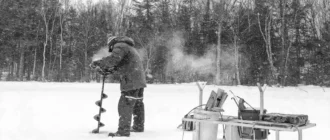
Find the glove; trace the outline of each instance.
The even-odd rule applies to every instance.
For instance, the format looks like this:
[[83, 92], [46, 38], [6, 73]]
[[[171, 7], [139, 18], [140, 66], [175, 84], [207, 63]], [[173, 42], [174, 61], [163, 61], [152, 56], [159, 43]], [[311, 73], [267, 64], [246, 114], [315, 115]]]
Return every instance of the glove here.
[[93, 61], [90, 65], [91, 68], [94, 69], [95, 69], [100, 66], [100, 62], [98, 61]]
[[95, 71], [102, 75], [104, 75], [104, 70], [102, 69], [98, 66], [97, 65], [94, 69]]
[[107, 68], [103, 69], [104, 76], [105, 75], [113, 74], [115, 70], [114, 68]]
[[113, 73], [115, 70], [115, 68], [111, 68], [103, 67], [99, 66], [101, 65], [100, 61], [93, 61], [90, 65], [90, 67], [96, 71], [100, 74], [102, 75], [106, 75], [113, 74]]
[[113, 74], [114, 70], [114, 69], [105, 68], [105, 69], [102, 68], [98, 66], [94, 69], [98, 72], [98, 73], [102, 75], [106, 75]]

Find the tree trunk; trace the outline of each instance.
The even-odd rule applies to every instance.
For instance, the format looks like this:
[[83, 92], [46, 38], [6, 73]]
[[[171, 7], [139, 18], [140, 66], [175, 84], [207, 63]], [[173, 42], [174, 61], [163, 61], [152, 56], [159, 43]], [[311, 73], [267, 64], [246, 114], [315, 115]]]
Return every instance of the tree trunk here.
[[85, 79], [84, 77], [85, 80], [83, 81], [88, 82], [91, 81], [89, 79], [90, 75], [89, 74], [88, 59], [88, 44], [87, 43], [89, 42], [85, 41], [85, 45], [84, 58], [84, 75]]
[[[50, 39], [49, 37], [50, 41], [50, 46], [49, 57], [49, 61], [48, 72], [49, 70], [48, 75], [48, 79], [54, 80], [49, 76], [52, 76], [54, 72], [53, 71], [53, 67], [52, 67], [53, 65], [52, 60], [53, 46], [54, 42], [53, 44], [53, 36], [55, 23], [56, 15], [56, 10], [54, 13], [54, 18], [52, 24], [51, 31], [49, 35]], [[55, 57], [57, 56], [53, 56]], [[57, 58], [53, 58], [55, 59]]]
[[10, 80], [7, 78], [9, 78], [11, 70], [11, 62], [8, 62], [7, 65], [8, 70], [8, 74], [6, 78], [5, 76], [5, 80]]
[[[87, 40], [86, 38], [84, 45], [85, 43], [84, 56], [84, 63], [83, 78], [84, 80], [82, 81], [89, 82], [89, 74], [88, 69], [89, 71], [88, 62], [88, 39]], [[88, 33], [87, 35], [86, 33], [87, 39], [88, 37]]]
[[290, 43], [286, 53], [287, 53], [286, 56], [284, 66], [284, 76], [285, 76], [283, 80], [285, 80], [282, 82], [286, 83], [287, 68], [288, 60], [289, 62], [290, 51], [291, 45], [292, 47], [291, 43]]
[[[48, 32], [47, 34], [48, 31], [46, 31], [46, 39], [44, 43], [43, 50], [43, 59], [42, 74], [42, 81], [43, 81], [47, 80], [45, 78], [45, 72], [46, 58], [46, 48], [48, 41], [47, 37], [48, 39]], [[47, 26], [46, 29], [47, 30]]]
[[36, 76], [36, 72], [35, 74], [36, 70], [36, 66], [37, 54], [37, 46], [34, 51], [34, 58], [33, 62], [34, 60], [33, 65], [33, 69], [32, 76], [33, 74], [32, 79], [34, 79], [35, 81]]
[[216, 59], [216, 72], [215, 83], [216, 85], [220, 85], [221, 79], [221, 63], [220, 65], [221, 61], [221, 38], [222, 26], [223, 16], [224, 6], [224, 2], [225, 1], [221, 0], [221, 10], [219, 14], [220, 14], [220, 19], [218, 25], [219, 23], [218, 28], [218, 38], [217, 42], [218, 46], [217, 44]]
[[[16, 59], [15, 64], [15, 80], [19, 80], [19, 67], [20, 69], [19, 65], [20, 59]], [[15, 51], [20, 52], [20, 42], [19, 42], [16, 47], [15, 50]], [[20, 53], [18, 56], [15, 57], [18, 57], [19, 58]]]
[[[42, 81], [43, 81], [47, 80], [45, 79], [45, 75], [46, 59], [46, 47], [48, 43], [49, 34], [48, 31], [49, 30], [48, 26], [49, 20], [47, 20], [47, 16], [45, 15], [47, 15], [46, 10], [43, 10], [41, 14], [42, 14], [44, 23], [45, 25], [45, 40], [43, 48], [43, 58], [42, 73]], [[43, 0], [42, 3], [42, 8], [45, 8], [44, 3], [46, 2]]]
[[[55, 70], [54, 69], [56, 63], [57, 57], [58, 56], [54, 55], [54, 59], [52, 64], [51, 69], [52, 72], [57, 71]], [[55, 49], [55, 52], [57, 52], [57, 49]]]
[[298, 16], [299, 13], [300, 1], [298, 0], [293, 1], [295, 2], [295, 6], [294, 8], [296, 20], [295, 21], [295, 28], [296, 32], [295, 36], [296, 35], [295, 39], [296, 49], [296, 61], [297, 59], [296, 64], [297, 66], [296, 70], [297, 68], [296, 74], [297, 72], [296, 76], [296, 80], [297, 80], [296, 84], [299, 84], [300, 82], [300, 64], [301, 66], [300, 61], [300, 52], [301, 48], [299, 38], [300, 40], [300, 16]]
[[24, 73], [24, 50], [25, 52], [24, 45], [25, 44], [20, 41], [19, 42], [19, 46], [20, 54], [19, 69], [19, 80], [22, 81], [23, 81]]
[[10, 52], [12, 53], [11, 55], [12, 59], [11, 57], [10, 71], [9, 78], [8, 80], [13, 80], [14, 74], [14, 60], [15, 56], [14, 55], [14, 51]]
[[236, 72], [236, 76], [237, 84], [240, 85], [241, 85], [240, 79], [239, 66], [239, 57], [238, 50], [237, 39], [237, 35], [234, 35], [234, 41], [235, 55], [235, 62]]
[[271, 73], [272, 77], [271, 82], [272, 84], [276, 84], [276, 82], [275, 82], [278, 76], [276, 75], [278, 75], [276, 71], [277, 71], [274, 65], [274, 62], [272, 57], [273, 55], [272, 51], [271, 38], [271, 18], [268, 23], [265, 24], [269, 24], [267, 26], [268, 30], [267, 28], [267, 45], [266, 45], [268, 53], [268, 59], [270, 63]]
[[65, 18], [65, 14], [68, 12], [69, 0], [65, 0], [64, 3], [64, 7], [65, 5], [64, 12], [61, 7], [60, 10], [61, 8], [60, 13], [61, 11], [60, 16], [60, 31], [61, 29], [60, 36], [60, 51], [59, 60], [60, 58], [59, 63], [60, 63], [59, 66], [58, 78], [61, 83], [63, 80], [62, 66], [63, 56], [63, 47], [65, 44], [64, 45], [63, 32], [63, 26]]
[[52, 74], [52, 55], [53, 47], [52, 34], [50, 34], [49, 37], [50, 37], [49, 40], [49, 45], [50, 43], [49, 50], [49, 54], [48, 69], [47, 76], [49, 80], [51, 80], [50, 77]]
[[[46, 75], [50, 76], [52, 72], [52, 66], [51, 68], [52, 64], [52, 58], [53, 44], [52, 34], [53, 33], [49, 34], [49, 38], [50, 36], [49, 41], [50, 46], [48, 47], [50, 47], [49, 50], [49, 54], [48, 69], [48, 73], [47, 71], [48, 74]], [[49, 76], [48, 79], [50, 78]]]
[[[204, 20], [202, 24], [204, 24], [201, 28], [203, 35], [204, 39], [202, 41], [203, 44], [206, 44], [210, 42], [209, 39], [210, 41], [209, 36], [210, 36], [209, 34], [211, 29], [210, 28], [210, 21], [211, 23], [210, 18], [210, 0], [207, 0], [205, 10], [205, 14], [203, 18], [203, 20]], [[200, 55], [204, 53], [204, 49], [203, 51], [199, 50], [197, 50], [197, 54]], [[202, 52], [203, 53], [198, 53], [198, 52]]]
[[281, 85], [284, 86], [286, 85], [285, 81], [286, 77], [286, 61], [287, 63], [286, 57], [287, 59], [286, 54], [287, 54], [286, 52], [288, 47], [287, 46], [287, 41], [288, 33], [286, 24], [285, 13], [286, 0], [280, 0], [280, 5], [281, 23], [281, 27], [280, 29], [282, 34], [281, 38], [282, 48], [281, 56], [280, 60], [281, 58], [280, 80]]
[[[26, 71], [27, 77], [26, 75], [26, 80], [29, 81], [31, 80], [31, 67], [29, 66], [26, 67], [27, 71], [26, 69], [27, 73]], [[25, 69], [24, 70], [25, 72]]]
[[221, 39], [222, 23], [221, 24], [222, 20], [220, 20], [218, 28], [218, 39], [217, 43], [218, 42], [216, 54], [217, 54], [216, 59], [217, 57], [216, 62], [216, 82], [215, 80], [216, 85], [220, 85], [221, 79], [220, 80], [221, 76], [220, 77], [221, 73], [221, 69], [220, 68], [221, 64], [220, 66], [221, 60]]
[[63, 16], [63, 13], [61, 13], [60, 16], [60, 31], [61, 29], [60, 36], [60, 41], [61, 39], [60, 44], [60, 58], [59, 62], [60, 60], [59, 64], [60, 62], [59, 71], [59, 81], [62, 81], [62, 55], [64, 42], [63, 39], [63, 18], [62, 20]]
[[149, 77], [151, 73], [151, 62], [150, 62], [152, 58], [153, 50], [152, 52], [153, 46], [148, 45], [147, 50], [147, 59], [146, 70], [145, 70]]
[[38, 41], [39, 43], [38, 39], [39, 33], [40, 21], [38, 21], [37, 34], [35, 38], [35, 41], [36, 45], [34, 49], [34, 56], [33, 63], [32, 78], [33, 80], [37, 80], [35, 79], [36, 77], [36, 72], [35, 74], [36, 70], [36, 65], [37, 61], [36, 63], [37, 57], [37, 55]]
[[[236, 29], [236, 31], [234, 27], [233, 26], [234, 40], [235, 55], [235, 59], [236, 75], [237, 85], [241, 85], [239, 69], [239, 48], [237, 44], [238, 44], [239, 28], [240, 18], [239, 14], [237, 20], [237, 25], [238, 25]], [[240, 6], [241, 8], [241, 3]]]

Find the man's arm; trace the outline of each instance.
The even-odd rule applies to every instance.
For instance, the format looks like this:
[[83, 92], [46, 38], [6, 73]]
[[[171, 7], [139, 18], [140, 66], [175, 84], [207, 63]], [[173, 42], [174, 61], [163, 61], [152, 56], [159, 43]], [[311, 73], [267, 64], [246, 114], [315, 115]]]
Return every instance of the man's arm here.
[[123, 47], [117, 46], [119, 47], [114, 47], [113, 51], [112, 51], [111, 55], [100, 60], [99, 61], [99, 65], [102, 69], [106, 69], [113, 70], [120, 62], [125, 56], [126, 52], [125, 54], [125, 49]]

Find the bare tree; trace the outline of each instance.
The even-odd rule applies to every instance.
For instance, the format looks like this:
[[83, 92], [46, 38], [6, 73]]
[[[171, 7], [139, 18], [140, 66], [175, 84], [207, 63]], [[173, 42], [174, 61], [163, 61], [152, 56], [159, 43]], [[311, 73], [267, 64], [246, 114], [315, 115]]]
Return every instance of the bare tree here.
[[125, 16], [128, 12], [129, 8], [128, 8], [131, 3], [131, 0], [120, 0], [122, 1], [118, 1], [119, 7], [117, 13], [117, 15], [115, 23], [115, 35], [124, 35], [126, 31], [125, 30], [127, 29], [124, 29], [123, 24], [124, 24], [123, 21], [125, 17]]
[[[239, 40], [238, 35], [238, 30], [233, 28], [236, 28], [234, 27], [230, 28], [232, 29], [233, 35], [234, 52], [235, 58], [235, 68], [236, 72], [235, 72], [237, 84], [240, 85], [241, 85], [240, 79], [239, 66], [239, 56], [238, 49], [239, 51], [238, 40]], [[239, 22], [239, 19], [238, 20], [237, 22]], [[237, 17], [239, 18], [239, 16]]]
[[272, 84], [274, 84], [275, 80], [277, 77], [278, 76], [276, 67], [274, 65], [273, 56], [271, 40], [271, 35], [272, 17], [272, 10], [271, 8], [266, 16], [265, 14], [265, 19], [264, 24], [265, 22], [264, 29], [262, 29], [260, 18], [260, 14], [258, 12], [257, 18], [258, 16], [258, 21], [259, 29], [263, 38], [264, 39], [267, 56], [270, 65], [271, 73], [271, 79], [270, 79]]
[[[239, 66], [239, 34], [240, 18], [240, 14], [236, 14], [239, 10], [238, 8], [234, 8], [235, 6], [236, 1], [235, 0], [230, 11], [228, 11], [230, 16], [227, 16], [229, 21], [230, 19], [231, 21], [231, 29], [233, 33], [233, 40], [234, 48], [235, 66], [235, 73], [236, 81], [238, 85], [241, 85], [240, 77]], [[243, 7], [242, 6], [242, 3], [240, 3], [239, 8]], [[233, 22], [237, 21], [237, 23], [236, 24]]]
[[47, 2], [49, 0], [42, 0], [41, 3], [41, 8], [40, 13], [42, 17], [43, 22], [44, 22], [45, 27], [44, 31], [45, 29], [45, 40], [43, 44], [43, 57], [42, 74], [42, 81], [43, 81], [47, 80], [45, 78], [45, 74], [46, 58], [46, 48], [48, 43], [49, 37], [49, 23], [51, 18], [47, 16], [48, 7]]
[[[50, 72], [48, 73], [52, 73], [53, 71], [53, 66], [55, 62], [56, 58], [56, 54], [54, 57], [54, 63], [52, 63], [53, 46], [53, 38], [55, 25], [57, 14], [58, 16], [58, 6], [56, 6], [55, 9], [52, 14], [53, 15], [52, 20], [52, 24], [50, 25], [52, 25], [49, 35], [50, 38], [49, 39], [50, 44], [49, 55], [49, 65], [48, 69]], [[48, 79], [50, 79], [52, 78], [50, 77], [49, 76], [51, 76], [51, 74], [48, 74], [48, 76], [49, 77]]]
[[25, 48], [24, 50], [25, 44], [22, 40], [21, 38], [18, 42], [18, 46], [20, 54], [20, 58], [18, 70], [19, 72], [18, 77], [19, 75], [19, 80], [22, 81], [23, 81], [23, 77], [24, 73], [23, 68], [24, 70], [24, 58]]
[[219, 15], [218, 28], [218, 36], [216, 53], [216, 72], [215, 83], [218, 85], [220, 85], [221, 79], [221, 64], [220, 66], [221, 60], [221, 37], [222, 27], [223, 17], [224, 19], [223, 12], [225, 11], [224, 8], [224, 0], [220, 0], [220, 6], [221, 6]]
[[64, 8], [60, 8], [59, 12], [60, 18], [59, 16], [60, 24], [60, 51], [59, 58], [60, 56], [59, 65], [59, 80], [62, 81], [62, 68], [63, 52], [63, 48], [65, 44], [63, 37], [63, 32], [64, 28], [63, 28], [66, 18], [66, 13], [68, 12], [69, 0], [62, 0], [63, 5], [64, 3]]
[[36, 29], [37, 29], [35, 40], [36, 46], [35, 44], [34, 52], [33, 67], [32, 75], [32, 79], [35, 79], [36, 77], [36, 71], [37, 57], [37, 49], [39, 40], [38, 42], [39, 33], [40, 21], [39, 19], [38, 24], [38, 25]]
[[[294, 21], [295, 31], [295, 43], [298, 44], [300, 43], [300, 23], [301, 19], [300, 16], [297, 15], [300, 14], [300, 0], [294, 0], [293, 2], [295, 6], [294, 7], [295, 23]], [[296, 54], [297, 62], [296, 60], [297, 70], [297, 74], [296, 79], [298, 80], [297, 83], [300, 83], [300, 64], [299, 64], [300, 59], [301, 55], [300, 57], [301, 51], [301, 45], [297, 45], [296, 48]]]
[[[218, 33], [216, 57], [216, 73], [215, 82], [218, 86], [221, 82], [221, 35], [223, 23], [224, 20], [228, 20], [229, 19], [229, 15], [228, 13], [233, 9], [237, 1], [238, 0], [228, 1], [224, 0], [220, 0], [220, 10], [218, 14], [219, 15], [218, 26]], [[226, 12], [227, 14], [225, 14]]]
[[287, 59], [289, 54], [289, 50], [288, 43], [290, 41], [288, 38], [288, 31], [286, 15], [286, 10], [287, 0], [280, 0], [280, 11], [281, 23], [280, 32], [282, 33], [281, 38], [282, 47], [281, 58], [281, 67], [280, 72], [281, 78], [279, 82], [280, 82], [282, 86], [285, 86], [286, 82], [287, 72]]

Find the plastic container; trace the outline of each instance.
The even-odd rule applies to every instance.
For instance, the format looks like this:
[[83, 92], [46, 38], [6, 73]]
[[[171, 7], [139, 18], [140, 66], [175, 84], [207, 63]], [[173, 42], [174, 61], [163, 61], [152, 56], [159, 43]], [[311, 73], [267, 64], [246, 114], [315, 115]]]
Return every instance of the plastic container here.
[[[267, 139], [267, 138], [269, 131], [270, 130], [252, 128], [248, 127], [241, 127], [241, 133], [240, 137], [247, 140], [253, 140], [253, 134], [252, 136], [253, 129], [255, 134], [255, 139], [262, 140]], [[246, 108], [246, 109], [240, 111], [239, 117], [240, 116], [241, 116], [243, 120], [259, 120], [260, 113], [260, 109], [258, 108], [253, 108], [255, 109], [250, 108]], [[267, 111], [268, 110], [264, 109], [264, 113], [263, 113], [264, 115]]]
[[[217, 140], [218, 126], [218, 124], [211, 123], [205, 122], [196, 122], [195, 126], [196, 124], [195, 130], [193, 136], [193, 140]], [[194, 113], [194, 119], [209, 120], [219, 120], [220, 114], [219, 112], [206, 111], [201, 109], [197, 109]]]
[[[270, 130], [264, 129], [260, 129], [254, 128], [255, 139], [260, 140], [262, 140], [267, 139], [269, 131]], [[242, 133], [240, 137], [245, 139], [249, 139], [253, 140], [254, 139], [253, 136], [253, 132], [252, 128], [246, 127], [242, 127]]]
[[[238, 113], [241, 113], [237, 115], [240, 116], [241, 116], [243, 120], [259, 120], [260, 110], [261, 109], [254, 108], [256, 109], [249, 108], [245, 108], [247, 109], [242, 110]], [[264, 111], [263, 115], [264, 114], [268, 111], [266, 109], [262, 110]]]

